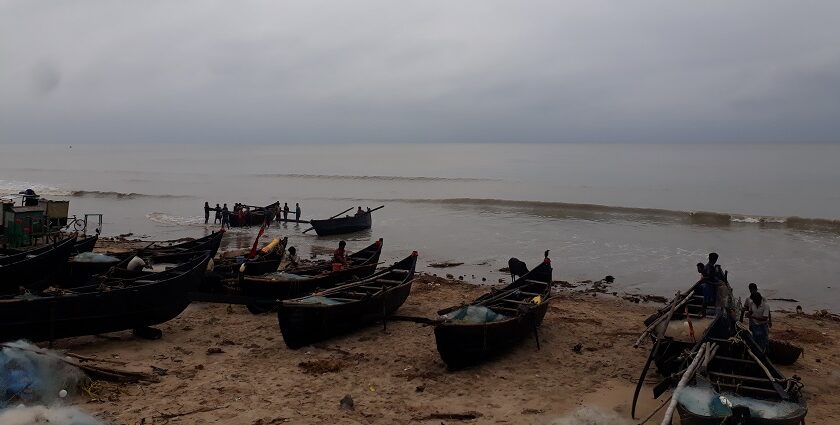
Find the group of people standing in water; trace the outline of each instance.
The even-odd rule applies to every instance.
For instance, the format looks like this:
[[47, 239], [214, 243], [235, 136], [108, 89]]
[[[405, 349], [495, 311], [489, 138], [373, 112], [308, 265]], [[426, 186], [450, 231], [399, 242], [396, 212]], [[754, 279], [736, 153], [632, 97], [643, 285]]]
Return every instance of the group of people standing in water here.
[[253, 211], [260, 211], [264, 212], [264, 224], [269, 225], [273, 221], [289, 221], [300, 222], [301, 210], [299, 203], [295, 203], [294, 215], [294, 219], [290, 221], [289, 216], [292, 211], [286, 202], [281, 208], [279, 201], [267, 207], [253, 207], [238, 203], [234, 204], [233, 211], [229, 210], [226, 203], [221, 207], [218, 202], [215, 207], [210, 207], [209, 202], [205, 202], [204, 208], [205, 218], [205, 224], [209, 224], [210, 212], [215, 211], [214, 224], [219, 224], [224, 228], [231, 228], [231, 215], [239, 217], [239, 223], [245, 222], [246, 217]]
[[[750, 294], [743, 306], [736, 306], [732, 296], [733, 292], [728, 280], [728, 272], [724, 271], [717, 261], [719, 257], [717, 253], [709, 253], [707, 264], [697, 263], [697, 270], [701, 275], [701, 285], [705, 312], [707, 307], [723, 308], [726, 313], [725, 317], [733, 322], [736, 320], [743, 321], [745, 316], [749, 319], [749, 328], [755, 343], [762, 351], [766, 351], [769, 343], [769, 330], [772, 326], [772, 320], [769, 306], [765, 298], [758, 291], [756, 283], [750, 283], [748, 287]], [[736, 317], [740, 308], [740, 318]]]

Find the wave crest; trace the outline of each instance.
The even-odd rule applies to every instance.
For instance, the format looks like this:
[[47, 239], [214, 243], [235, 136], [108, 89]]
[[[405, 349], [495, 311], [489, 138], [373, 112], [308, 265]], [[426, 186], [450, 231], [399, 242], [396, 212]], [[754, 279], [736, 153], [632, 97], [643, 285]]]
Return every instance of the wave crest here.
[[467, 182], [488, 181], [499, 181], [498, 179], [484, 178], [456, 177], [441, 177], [419, 176], [390, 176], [368, 175], [338, 175], [316, 174], [305, 174], [288, 173], [284, 174], [258, 174], [259, 177], [274, 177], [283, 178], [306, 179], [339, 180], [383, 181], [403, 181], [426, 182], [455, 181]]

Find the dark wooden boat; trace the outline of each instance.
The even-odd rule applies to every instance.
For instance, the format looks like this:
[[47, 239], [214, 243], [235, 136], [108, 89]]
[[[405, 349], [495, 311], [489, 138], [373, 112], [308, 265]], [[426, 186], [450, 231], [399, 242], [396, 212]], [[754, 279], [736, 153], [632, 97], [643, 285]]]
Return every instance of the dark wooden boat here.
[[139, 256], [149, 263], [170, 263], [175, 264], [187, 261], [195, 257], [197, 253], [210, 252], [212, 257], [216, 255], [220, 246], [224, 233], [224, 229], [198, 239], [170, 245], [158, 245], [162, 242], [156, 242], [147, 247], [131, 252], [107, 253], [108, 254], [123, 259]]
[[0, 294], [17, 294], [22, 286], [28, 289], [46, 287], [47, 280], [63, 269], [65, 264], [73, 249], [76, 241], [75, 235], [50, 245], [24, 252], [0, 257]]
[[0, 299], [0, 341], [23, 339], [38, 341], [142, 328], [165, 322], [179, 315], [189, 304], [188, 291], [198, 286], [210, 259], [209, 252], [165, 272], [149, 273], [123, 279], [112, 275], [101, 276], [95, 285], [76, 288], [71, 291], [60, 291], [58, 295], [39, 294]]
[[[550, 262], [545, 261], [531, 271], [500, 290], [488, 293], [468, 304], [449, 308], [439, 312], [444, 318], [435, 328], [435, 336], [438, 350], [442, 359], [451, 370], [478, 363], [488, 358], [506, 351], [528, 336], [535, 334], [547, 311], [550, 299], [552, 272]], [[461, 317], [472, 309], [475, 309], [474, 316]]]
[[283, 301], [278, 311], [279, 324], [285, 343], [289, 348], [294, 349], [334, 336], [346, 333], [375, 321], [384, 320], [404, 303], [409, 295], [416, 267], [417, 253], [415, 252], [406, 258], [364, 280], [343, 285], [305, 297]]
[[371, 212], [365, 212], [358, 215], [341, 217], [322, 220], [310, 220], [310, 224], [317, 234], [317, 235], [322, 236], [351, 233], [372, 228], [372, 216]]
[[371, 275], [375, 272], [382, 250], [383, 241], [381, 238], [374, 243], [363, 249], [348, 256], [350, 265], [339, 271], [332, 271], [332, 265], [329, 261], [317, 265], [289, 270], [295, 277], [293, 280], [288, 278], [267, 276], [244, 276], [239, 280], [237, 291], [239, 295], [274, 300], [281, 300], [300, 297], [321, 290], [331, 288], [341, 283], [364, 278]]
[[772, 362], [777, 365], [793, 365], [803, 352], [803, 348], [786, 341], [777, 340], [771, 338], [769, 341], [769, 345], [767, 355]]
[[275, 272], [278, 268], [284, 257], [286, 247], [289, 239], [285, 236], [277, 245], [274, 249], [267, 253], [261, 253], [252, 259], [245, 259], [244, 262], [239, 262], [234, 258], [224, 258], [214, 261], [214, 265], [213, 272], [218, 275], [222, 279], [232, 279], [238, 277], [244, 265], [244, 275], [249, 276], [257, 276]]
[[[706, 368], [700, 368], [693, 380], [687, 387], [696, 391], [693, 397], [678, 397], [677, 410], [680, 416], [680, 423], [684, 425], [752, 424], [771, 425], [797, 425], [803, 422], [808, 410], [801, 392], [802, 384], [796, 379], [788, 379], [773, 365], [754, 343], [748, 331], [741, 329], [733, 338], [723, 339], [710, 337], [703, 340], [716, 346]], [[720, 398], [724, 397], [731, 406], [726, 406]], [[703, 397], [709, 395], [709, 405]]]
[[75, 243], [73, 251], [73, 255], [80, 254], [78, 253], [92, 252], [98, 240], [98, 235], [94, 235], [81, 239]]

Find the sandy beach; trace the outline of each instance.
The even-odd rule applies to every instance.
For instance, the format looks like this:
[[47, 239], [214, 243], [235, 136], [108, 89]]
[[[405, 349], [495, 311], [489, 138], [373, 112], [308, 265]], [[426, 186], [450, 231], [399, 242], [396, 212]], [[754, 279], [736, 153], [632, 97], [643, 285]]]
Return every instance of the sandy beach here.
[[[635, 350], [631, 346], [643, 328], [642, 322], [659, 304], [637, 304], [611, 295], [573, 292], [559, 288], [539, 333], [541, 350], [532, 337], [505, 355], [469, 369], [449, 373], [436, 351], [432, 326], [402, 321], [373, 326], [299, 350], [286, 349], [274, 314], [252, 315], [242, 306], [195, 303], [174, 320], [159, 326], [165, 336], [155, 341], [137, 339], [127, 332], [57, 341], [54, 348], [98, 358], [117, 359], [138, 370], [157, 371], [159, 383], [126, 385], [104, 384], [95, 387], [94, 397], [77, 395], [70, 402], [112, 424], [220, 424], [337, 423], [360, 424], [425, 423], [621, 424], [634, 423], [629, 416], [633, 388], [647, 355], [647, 345]], [[828, 424], [840, 422], [840, 358], [835, 344], [840, 336], [840, 321], [777, 311], [772, 336], [802, 345], [806, 352], [795, 365], [781, 368], [785, 374], [801, 376], [809, 407], [808, 424]], [[467, 301], [486, 291], [487, 287], [422, 274], [414, 283], [410, 297], [398, 314], [434, 318], [437, 309]], [[652, 399], [650, 389], [657, 378], [652, 372], [642, 393], [639, 414], [645, 416], [661, 403]], [[342, 398], [352, 397], [353, 410], [341, 407]]]

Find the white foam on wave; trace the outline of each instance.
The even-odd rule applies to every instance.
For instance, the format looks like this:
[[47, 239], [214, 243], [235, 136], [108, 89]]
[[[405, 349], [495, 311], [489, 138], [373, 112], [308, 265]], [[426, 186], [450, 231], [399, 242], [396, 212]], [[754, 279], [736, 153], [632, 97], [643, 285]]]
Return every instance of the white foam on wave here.
[[30, 188], [40, 195], [65, 196], [71, 195], [72, 191], [45, 184], [25, 181], [11, 180], [4, 180], [0, 179], [0, 196], [16, 195], [20, 192]]
[[200, 216], [190, 216], [186, 217], [158, 212], [153, 212], [146, 215], [147, 219], [156, 223], [171, 226], [185, 226], [204, 225], [204, 218]]

